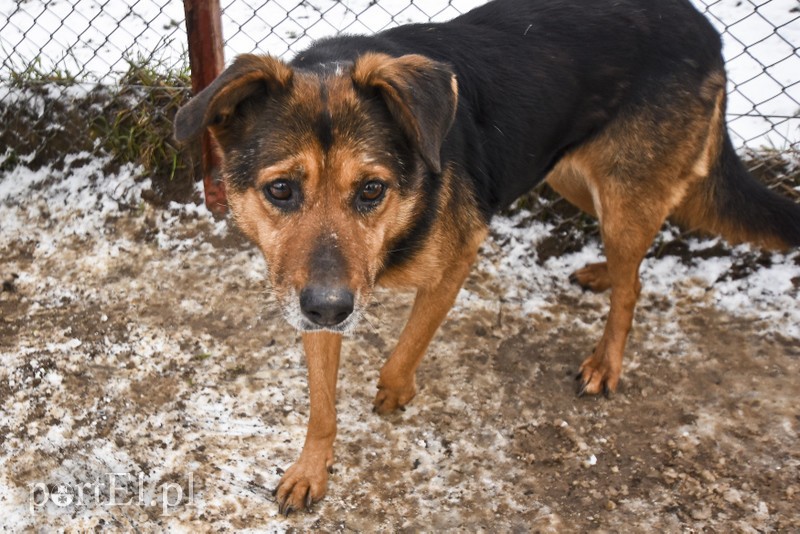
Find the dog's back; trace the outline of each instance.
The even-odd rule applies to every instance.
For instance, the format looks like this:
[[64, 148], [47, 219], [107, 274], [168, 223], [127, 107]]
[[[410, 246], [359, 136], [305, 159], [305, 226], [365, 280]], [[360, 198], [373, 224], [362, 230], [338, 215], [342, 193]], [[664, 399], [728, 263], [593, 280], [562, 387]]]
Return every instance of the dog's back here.
[[565, 152], [598, 132], [628, 106], [656, 104], [668, 84], [682, 91], [698, 90], [709, 73], [722, 70], [719, 36], [690, 4], [682, 0], [609, 2], [592, 0], [495, 0], [447, 23], [405, 25], [374, 36], [341, 36], [321, 41], [297, 57], [292, 64], [301, 68], [353, 60], [369, 50], [397, 56], [414, 52], [451, 65], [459, 81], [459, 111], [457, 122], [443, 148], [443, 158], [465, 159], [486, 214], [502, 209], [541, 180]]

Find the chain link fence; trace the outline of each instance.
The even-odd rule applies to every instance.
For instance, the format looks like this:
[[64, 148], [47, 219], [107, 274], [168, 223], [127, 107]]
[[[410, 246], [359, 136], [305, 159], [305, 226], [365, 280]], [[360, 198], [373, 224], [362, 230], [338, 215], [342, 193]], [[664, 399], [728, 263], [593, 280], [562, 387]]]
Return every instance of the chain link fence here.
[[[184, 155], [171, 143], [170, 126], [173, 114], [190, 93], [183, 3], [169, 0], [47, 0], [0, 0], [0, 171], [21, 163], [39, 167], [70, 153], [99, 154], [140, 163], [147, 173], [174, 176], [184, 168]], [[770, 148], [780, 151], [796, 151], [800, 146], [800, 4], [795, 0], [692, 0], [723, 34], [730, 82], [729, 124], [737, 146], [752, 149]], [[289, 58], [317, 38], [341, 32], [371, 33], [406, 22], [445, 21], [484, 2], [477, 0], [222, 0], [222, 21], [226, 61], [243, 52], [263, 52]]]
[[0, 172], [24, 165], [35, 170], [51, 165], [56, 172], [68, 164], [77, 165], [89, 158], [104, 158], [116, 166], [131, 162], [142, 166], [139, 173], [171, 177], [188, 168], [185, 161], [193, 161], [170, 141], [169, 130], [175, 111], [190, 95], [182, 4], [174, 2], [149, 0], [131, 3], [114, 0], [99, 1], [81, 0], [0, 0]]

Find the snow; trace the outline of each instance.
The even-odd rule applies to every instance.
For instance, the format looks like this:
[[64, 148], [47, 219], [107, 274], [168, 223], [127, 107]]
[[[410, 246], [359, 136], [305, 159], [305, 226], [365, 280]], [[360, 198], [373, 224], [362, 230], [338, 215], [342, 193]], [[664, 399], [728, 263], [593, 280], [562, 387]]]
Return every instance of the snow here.
[[[64, 170], [29, 171], [19, 166], [0, 181], [0, 250], [9, 250], [23, 242], [35, 243], [32, 266], [24, 269], [16, 283], [39, 298], [26, 312], [33, 318], [44, 309], [57, 310], [66, 301], [102, 302], [96, 322], [108, 323], [114, 305], [105, 289], [54, 275], [50, 271], [65, 257], [86, 280], [104, 280], [136, 249], [151, 255], [129, 235], [107, 236], [108, 218], [134, 217], [141, 190], [149, 184], [129, 165], [110, 175], [100, 174], [103, 163], [76, 154]], [[127, 341], [88, 342], [69, 327], [37, 341], [30, 339], [11, 352], [0, 352], [0, 380], [19, 393], [19, 402], [5, 400], [0, 415], [0, 428], [23, 428], [33, 450], [56, 455], [81, 439], [89, 448], [48, 471], [48, 479], [69, 488], [93, 479], [100, 473], [139, 473], [140, 461], [131, 457], [126, 447], [98, 437], [79, 409], [56, 401], [47, 408], [60, 424], [28, 423], [30, 401], [23, 392], [36, 390], [33, 381], [40, 381], [39, 391], [49, 399], [68, 396], [66, 376], [79, 372], [88, 362], [112, 369], [131, 366], [161, 374], [169, 362], [181, 369], [191, 367], [193, 354], [217, 353], [213, 358], [238, 358], [235, 352], [221, 356], [212, 339], [196, 338], [197, 348], [188, 354], [179, 344], [192, 334], [178, 323], [169, 328], [150, 325], [133, 311], [127, 324]], [[149, 453], [149, 468], [144, 476], [146, 500], [162, 503], [160, 480], [174, 472], [194, 472], [198, 467], [186, 462], [187, 445], [220, 436], [235, 453], [218, 466], [227, 488], [257, 502], [265, 496], [241, 481], [262, 477], [274, 483], [279, 473], [256, 466], [275, 448], [302, 444], [304, 418], [296, 406], [304, 404], [303, 355], [298, 345], [269, 357], [251, 377], [264, 387], [252, 392], [242, 374], [240, 392], [233, 396], [208, 383], [195, 389], [184, 410], [150, 414], [120, 413], [116, 422], [132, 436], [156, 430], [166, 449]], [[589, 309], [606, 310], [608, 296], [585, 294], [568, 282], [569, 273], [602, 255], [599, 243], [591, 242], [578, 252], [537, 262], [536, 244], [548, 236], [551, 226], [532, 220], [530, 213], [524, 211], [496, 218], [475, 270], [477, 277], [490, 277], [492, 290], [467, 283], [448, 319], [453, 325], [485, 312], [528, 319], [538, 331], [549, 321], [573, 332], [589, 332], [596, 337], [603, 322], [564, 306], [562, 297], [578, 299]], [[763, 335], [773, 333], [800, 343], [797, 279], [800, 275], [799, 252], [770, 255], [771, 263], [736, 281], [723, 278], [735, 261], [752, 253], [749, 246], [734, 247], [732, 256], [696, 260], [687, 265], [675, 257], [647, 258], [642, 267], [642, 307], [662, 299], [690, 302], [700, 315], [714, 309], [756, 324]], [[226, 221], [217, 221], [201, 206], [172, 204], [161, 213], [142, 207], [159, 231], [155, 246], [164, 252], [158, 272], [180, 273], [181, 265], [251, 284], [263, 279], [266, 269], [256, 254], [218, 249], [205, 240], [212, 235], [224, 238], [232, 231]], [[423, 476], [440, 503], [458, 508], [463, 490], [451, 488], [437, 470], [446, 449], [463, 455], [485, 446], [498, 451], [509, 447], [508, 437], [496, 429], [443, 445], [443, 437], [428, 429], [403, 435], [388, 445], [415, 459], [414, 476]], [[31, 515], [29, 493], [22, 494], [0, 471], [0, 512], [9, 524], [31, 526], [32, 518], [61, 518], [59, 505], [52, 501]], [[106, 423], [115, 411], [111, 406], [130, 396], [135, 380], [118, 378], [103, 385], [104, 395], [94, 400], [88, 410], [97, 415], [94, 425]], [[660, 313], [661, 329], [653, 334], [649, 352], [678, 351], [683, 337], [678, 307]], [[205, 321], [208, 297], [198, 291], [171, 302], [172, 313], [181, 313], [185, 321]], [[112, 292], [114, 298], [136, 301], [157, 290], [147, 277], [130, 279]], [[211, 517], [232, 504], [228, 497], [205, 490], [194, 495], [193, 513], [205, 510]], [[368, 435], [374, 432], [358, 414], [363, 410], [346, 398], [340, 425], [350, 433]], [[596, 469], [607, 455], [601, 442], [581, 441], [578, 464]], [[281, 410], [285, 418], [275, 425], [265, 424], [255, 408], [266, 399]], [[496, 472], [478, 471], [474, 480], [486, 495], [497, 495]], [[440, 407], [448, 413], [472, 413], [475, 409], [465, 398], [450, 397]], [[177, 506], [167, 523], [179, 529], [188, 511]], [[92, 506], [79, 512], [72, 525], [91, 525]], [[269, 441], [274, 448], [247, 455], [252, 440]], [[50, 368], [39, 354], [65, 359], [56, 369]], [[185, 234], [187, 220], [205, 230], [191, 237]], [[694, 240], [689, 247], [699, 251], [717, 242]], [[274, 383], [273, 369], [289, 370], [282, 383]], [[182, 441], [176, 443], [172, 428], [186, 427]], [[405, 416], [420, 417], [422, 407], [411, 405]], [[630, 355], [627, 373], [639, 367], [636, 356]], [[16, 437], [7, 444], [10, 451], [22, 449]], [[501, 499], [510, 510], [521, 505]], [[672, 229], [664, 230], [663, 240], [675, 234]], [[571, 429], [566, 420], [559, 421], [560, 428]], [[252, 306], [259, 306], [257, 295], [251, 295]], [[158, 287], [169, 284], [159, 276]]]

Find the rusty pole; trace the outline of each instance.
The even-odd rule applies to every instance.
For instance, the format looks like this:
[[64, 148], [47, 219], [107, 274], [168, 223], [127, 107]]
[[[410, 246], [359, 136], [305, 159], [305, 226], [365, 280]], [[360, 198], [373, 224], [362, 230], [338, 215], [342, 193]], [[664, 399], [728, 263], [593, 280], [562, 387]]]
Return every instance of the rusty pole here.
[[[224, 69], [224, 61], [220, 4], [219, 0], [184, 0], [184, 6], [188, 39], [189, 54], [193, 92], [196, 94], [212, 82]], [[202, 168], [206, 206], [214, 213], [223, 214], [228, 210], [224, 185], [219, 177], [219, 163], [210, 134], [205, 132], [202, 139]]]

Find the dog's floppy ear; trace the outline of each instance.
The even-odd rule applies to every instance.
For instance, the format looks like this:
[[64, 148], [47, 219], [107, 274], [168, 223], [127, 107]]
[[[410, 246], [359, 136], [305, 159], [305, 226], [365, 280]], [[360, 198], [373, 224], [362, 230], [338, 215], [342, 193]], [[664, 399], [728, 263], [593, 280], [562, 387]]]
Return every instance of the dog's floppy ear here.
[[394, 119], [398, 122], [405, 134], [418, 150], [429, 170], [437, 174], [441, 172], [441, 146], [454, 120], [457, 104], [457, 85], [454, 73], [445, 65], [420, 55], [409, 55], [394, 57], [378, 53], [366, 53], [357, 60], [352, 71], [352, 78], [356, 86], [367, 91], [376, 91], [381, 95]]
[[177, 112], [174, 125], [175, 139], [180, 142], [193, 139], [201, 135], [207, 127], [221, 125], [235, 112], [236, 106], [248, 97], [260, 90], [265, 90], [268, 94], [288, 88], [291, 84], [293, 72], [285, 63], [271, 56], [260, 56], [247, 54], [238, 56], [232, 65], [221, 74], [208, 86], [195, 96]]

